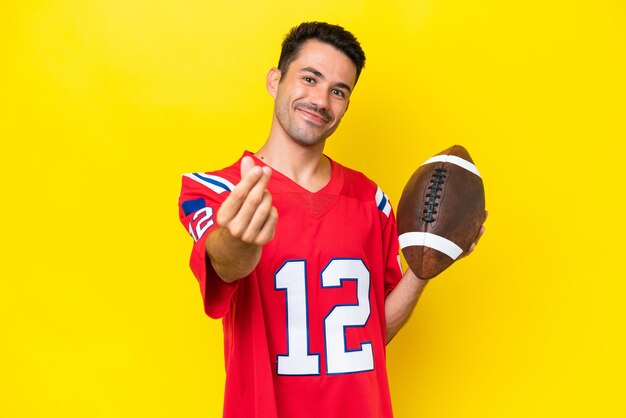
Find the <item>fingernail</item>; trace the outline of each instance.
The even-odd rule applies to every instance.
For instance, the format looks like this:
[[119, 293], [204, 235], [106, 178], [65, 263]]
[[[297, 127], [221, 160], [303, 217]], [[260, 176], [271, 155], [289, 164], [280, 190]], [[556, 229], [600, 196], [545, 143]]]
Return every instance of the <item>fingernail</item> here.
[[263, 173], [267, 175], [270, 175], [271, 173], [271, 169], [269, 167], [265, 166], [263, 168]]
[[253, 169], [253, 173], [258, 176], [259, 175], [261, 174], [261, 168], [259, 166], [255, 166]]

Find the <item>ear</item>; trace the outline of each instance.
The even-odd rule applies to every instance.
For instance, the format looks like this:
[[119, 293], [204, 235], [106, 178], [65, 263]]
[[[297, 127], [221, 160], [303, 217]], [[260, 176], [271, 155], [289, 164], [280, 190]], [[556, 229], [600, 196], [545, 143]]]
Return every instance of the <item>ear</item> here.
[[281, 78], [281, 74], [282, 74], [280, 70], [276, 68], [271, 68], [268, 73], [266, 77], [266, 87], [270, 95], [275, 99], [278, 86]]

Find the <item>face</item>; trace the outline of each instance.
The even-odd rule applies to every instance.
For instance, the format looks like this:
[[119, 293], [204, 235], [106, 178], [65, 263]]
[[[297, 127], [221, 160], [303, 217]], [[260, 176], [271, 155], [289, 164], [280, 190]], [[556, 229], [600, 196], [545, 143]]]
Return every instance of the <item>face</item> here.
[[275, 126], [300, 145], [311, 146], [321, 143], [335, 131], [348, 107], [350, 96], [356, 80], [356, 67], [346, 55], [332, 46], [315, 40], [309, 40], [303, 44], [297, 58], [291, 62], [286, 73], [281, 75], [280, 70], [272, 69], [268, 75], [268, 89], [275, 99]]

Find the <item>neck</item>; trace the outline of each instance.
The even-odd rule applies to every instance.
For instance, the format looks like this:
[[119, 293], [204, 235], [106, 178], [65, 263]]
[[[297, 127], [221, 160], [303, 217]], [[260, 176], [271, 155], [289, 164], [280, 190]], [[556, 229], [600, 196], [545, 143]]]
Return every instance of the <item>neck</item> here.
[[266, 164], [292, 180], [299, 185], [309, 191], [315, 192], [323, 188], [330, 181], [331, 173], [331, 167], [330, 160], [323, 155], [324, 141], [318, 144], [311, 146], [304, 146], [299, 144], [288, 138], [282, 140], [278, 137], [270, 135], [265, 144], [255, 153], [256, 157], [260, 159]]

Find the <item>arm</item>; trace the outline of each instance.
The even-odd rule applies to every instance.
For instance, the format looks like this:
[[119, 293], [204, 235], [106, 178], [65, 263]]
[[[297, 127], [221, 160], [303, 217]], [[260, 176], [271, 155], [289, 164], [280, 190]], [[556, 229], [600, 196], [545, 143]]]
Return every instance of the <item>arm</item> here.
[[385, 300], [386, 328], [386, 340], [388, 344], [395, 335], [408, 320], [419, 299], [420, 296], [428, 281], [419, 278], [409, 269], [407, 269], [399, 283], [389, 294]]
[[221, 206], [217, 213], [217, 222], [219, 227], [210, 234], [207, 238], [205, 246], [207, 254], [216, 273], [224, 282], [232, 282], [245, 277], [253, 271], [260, 259], [263, 246], [273, 238], [277, 219], [277, 213], [276, 208], [272, 206], [272, 198], [266, 188], [271, 174], [269, 167], [257, 167], [251, 157], [243, 157], [241, 164], [241, 180]]

